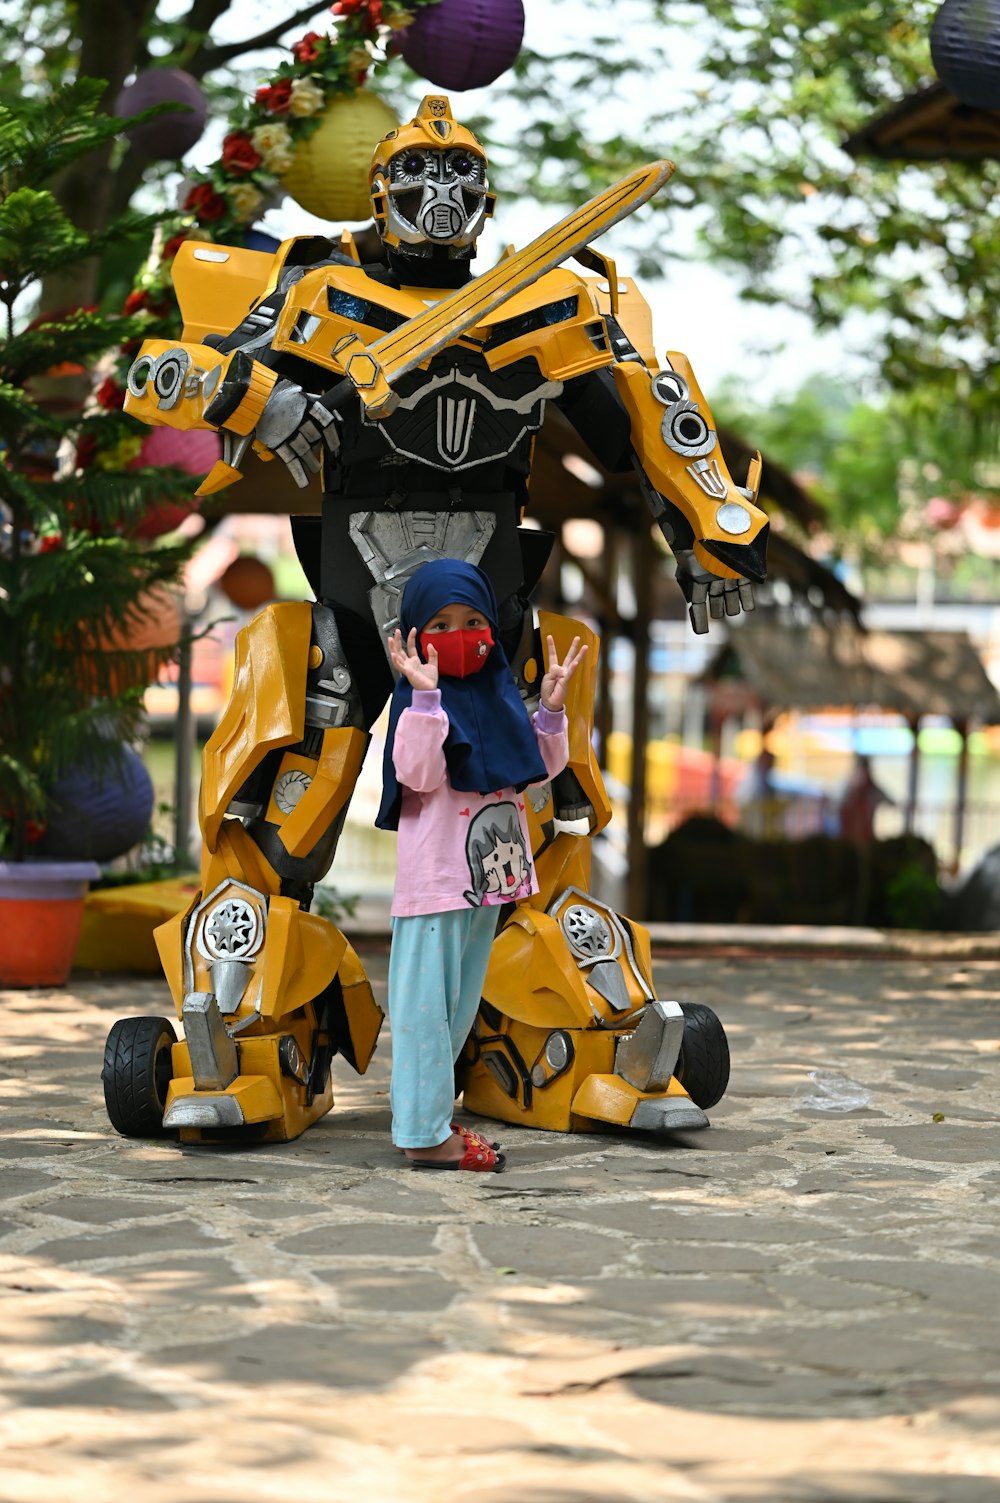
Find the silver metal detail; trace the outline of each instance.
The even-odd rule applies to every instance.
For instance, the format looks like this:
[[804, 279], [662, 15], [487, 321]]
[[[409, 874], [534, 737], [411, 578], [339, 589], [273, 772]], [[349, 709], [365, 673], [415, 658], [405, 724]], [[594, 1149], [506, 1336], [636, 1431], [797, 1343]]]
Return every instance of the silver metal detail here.
[[332, 669], [329, 678], [318, 681], [318, 687], [325, 689], [338, 694], [347, 694], [352, 686], [352, 679], [349, 670], [344, 666], [337, 666]]
[[684, 1034], [684, 1016], [678, 1002], [654, 1000], [646, 1006], [634, 1031], [618, 1040], [615, 1058], [615, 1072], [641, 1092], [665, 1090], [669, 1084], [677, 1062]]
[[692, 464], [686, 466], [687, 471], [706, 494], [715, 499], [724, 500], [728, 492], [728, 487], [719, 467], [718, 460], [713, 458], [712, 460], [701, 459]]
[[160, 410], [170, 410], [176, 406], [183, 395], [191, 397], [196, 395], [207, 374], [206, 369], [194, 365], [190, 353], [178, 345], [153, 358], [141, 354], [130, 367], [126, 381], [128, 390], [135, 398], [146, 395], [147, 386], [151, 384]]
[[229, 252], [226, 252], [199, 246], [194, 249], [193, 254], [194, 259], [202, 261], [217, 263], [226, 263], [230, 258]]
[[617, 1012], [628, 1012], [634, 1007], [620, 963], [616, 960], [602, 960], [593, 965], [586, 979], [611, 1005]]
[[476, 406], [476, 398], [457, 398], [449, 396], [439, 396], [437, 404], [437, 441], [439, 453], [453, 466], [458, 466], [466, 456], [471, 442], [474, 425]]
[[260, 917], [255, 907], [239, 896], [222, 899], [206, 917], [199, 941], [199, 949], [210, 960], [240, 959], [254, 952], [259, 937]]
[[695, 457], [710, 453], [716, 446], [716, 432], [710, 428], [702, 415], [696, 402], [687, 399], [677, 401], [667, 407], [661, 422], [661, 432], [664, 441], [670, 449], [681, 455]]
[[[426, 243], [458, 247], [473, 244], [480, 233], [486, 217], [486, 163], [483, 157], [459, 147], [445, 149], [409, 149], [397, 153], [389, 162], [389, 181], [385, 183], [387, 228], [408, 245]], [[467, 195], [474, 199], [471, 211], [467, 206]]]
[[562, 1070], [566, 1065], [570, 1056], [569, 1040], [564, 1032], [558, 1030], [551, 1033], [546, 1042], [544, 1051], [546, 1061], [553, 1070]]
[[[563, 382], [545, 380], [519, 398], [503, 398], [473, 372], [452, 370], [428, 378], [409, 396], [399, 400], [394, 411], [410, 411], [437, 394], [437, 428], [439, 465], [425, 450], [419, 453], [401, 446], [392, 422], [377, 425], [386, 440], [398, 453], [439, 468], [459, 470], [473, 467], [512, 452], [527, 432], [538, 430], [544, 414], [544, 402], [562, 395]], [[471, 440], [477, 401], [497, 412], [512, 412], [524, 418], [525, 422], [518, 430], [504, 433], [502, 450], [465, 462]], [[538, 409], [537, 421], [529, 421], [534, 409]]]
[[194, 1127], [236, 1127], [245, 1124], [245, 1119], [241, 1106], [235, 1097], [221, 1096], [202, 1100], [189, 1096], [176, 1099], [167, 1110], [163, 1120], [163, 1126], [169, 1128]]
[[561, 925], [573, 953], [587, 961], [611, 957], [621, 948], [615, 945], [615, 935], [601, 914], [594, 908], [579, 903], [569, 908], [562, 917]]
[[550, 783], [529, 787], [526, 791], [526, 795], [533, 811], [537, 814], [541, 813], [549, 803], [552, 796]]
[[[267, 900], [264, 894], [247, 884], [234, 879], [224, 879], [212, 892], [202, 899], [191, 915], [185, 934], [185, 992], [194, 991], [194, 951], [195, 945], [202, 958], [211, 961], [220, 958], [238, 958], [247, 961], [252, 960], [263, 943], [266, 927]], [[206, 950], [200, 940], [204, 921], [224, 893], [228, 897], [238, 896], [242, 893], [257, 907], [260, 917], [258, 936], [254, 951], [241, 956], [214, 956]]]
[[540, 1064], [536, 1064], [531, 1071], [531, 1081], [535, 1087], [540, 1088], [545, 1085], [547, 1077], [544, 1066]]
[[306, 709], [305, 721], [307, 726], [325, 729], [336, 728], [348, 722], [350, 717], [350, 708], [345, 700], [332, 700], [308, 694], [305, 701]]
[[657, 1099], [645, 1099], [637, 1103], [629, 1123], [632, 1128], [651, 1131], [682, 1131], [703, 1129], [710, 1126], [709, 1119], [703, 1111], [686, 1097], [662, 1097]]
[[496, 527], [496, 518], [493, 512], [400, 511], [372, 512], [351, 513], [349, 524], [350, 535], [376, 586], [368, 592], [373, 614], [388, 658], [387, 639], [399, 624], [399, 597], [410, 575], [425, 562], [445, 558], [478, 564], [484, 554]]
[[312, 782], [311, 776], [301, 769], [292, 769], [279, 777], [274, 787], [274, 798], [279, 811], [288, 815], [297, 805]]
[[252, 441], [252, 435], [236, 435], [223, 430], [223, 461], [234, 468], [239, 468], [246, 453]]
[[297, 344], [308, 344], [321, 325], [322, 321], [316, 314], [306, 314], [296, 323], [291, 332], [290, 343]]
[[729, 535], [738, 536], [748, 531], [751, 525], [750, 515], [746, 508], [734, 502], [727, 502], [718, 508], [716, 519], [717, 525]]
[[213, 989], [223, 1016], [229, 1016], [236, 1013], [253, 970], [243, 960], [227, 959], [219, 959], [212, 963], [211, 970]]
[[[573, 898], [578, 898], [585, 909], [598, 912], [614, 937], [614, 947], [611, 953], [605, 956], [586, 955], [578, 959], [578, 966], [582, 970], [600, 960], [618, 961], [623, 967], [627, 964], [637, 986], [646, 1000], [651, 1000], [654, 995], [650, 985], [637, 964], [628, 927], [613, 910], [595, 900], [587, 893], [571, 885], [557, 896], [549, 906], [546, 912], [557, 919], [567, 903]], [[622, 1026], [623, 1020], [620, 1016], [609, 1022], [603, 1019], [595, 1008], [595, 1022], [598, 1027], [608, 1026], [618, 1028]], [[567, 938], [573, 950], [572, 942], [567, 934]]]
[[670, 407], [679, 402], [687, 400], [689, 396], [689, 386], [682, 376], [671, 370], [662, 370], [651, 378], [651, 389], [654, 397], [666, 407]]
[[185, 997], [182, 1008], [182, 1021], [196, 1089], [224, 1090], [239, 1073], [239, 1059], [238, 1046], [226, 1031], [217, 999], [213, 993], [191, 993]]

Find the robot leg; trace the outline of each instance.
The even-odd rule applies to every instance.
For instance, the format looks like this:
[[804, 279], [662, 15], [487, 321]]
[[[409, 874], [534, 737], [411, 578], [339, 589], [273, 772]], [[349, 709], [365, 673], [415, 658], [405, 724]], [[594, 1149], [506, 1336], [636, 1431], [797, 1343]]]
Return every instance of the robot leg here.
[[[479, 1015], [464, 1054], [464, 1102], [470, 1111], [509, 1122], [560, 1131], [597, 1129], [603, 1125], [665, 1131], [707, 1127], [705, 1109], [721, 1098], [728, 1080], [728, 1048], [720, 1022], [709, 1009], [657, 998], [654, 987], [648, 931], [590, 895], [591, 838], [610, 821], [611, 809], [592, 747], [592, 718], [599, 640], [583, 623], [542, 612], [529, 654], [520, 654], [515, 669], [531, 703], [531, 688], [541, 680], [544, 638], [551, 633], [562, 657], [575, 634], [590, 648], [567, 699], [571, 756], [566, 771], [547, 786], [529, 791], [528, 810], [540, 892], [506, 911], [493, 950]], [[586, 818], [589, 828], [585, 836], [557, 828], [557, 824]]]
[[268, 606], [237, 637], [235, 682], [231, 701], [205, 749], [199, 814], [204, 838], [201, 890], [187, 911], [156, 930], [158, 949], [185, 1037], [172, 1045], [169, 1085], [164, 1067], [158, 1084], [163, 1128], [179, 1130], [183, 1141], [227, 1136], [282, 1141], [294, 1138], [333, 1106], [329, 1064], [338, 1051], [361, 1074], [370, 1062], [383, 1018], [357, 955], [335, 925], [308, 911], [313, 885], [329, 868], [368, 740], [332, 609], [325, 606], [294, 603]]

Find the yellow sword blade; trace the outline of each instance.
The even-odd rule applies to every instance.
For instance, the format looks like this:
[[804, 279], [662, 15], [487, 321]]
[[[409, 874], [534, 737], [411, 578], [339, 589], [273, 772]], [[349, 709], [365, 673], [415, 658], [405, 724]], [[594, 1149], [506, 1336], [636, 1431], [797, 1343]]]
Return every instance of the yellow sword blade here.
[[508, 299], [557, 266], [651, 198], [673, 174], [674, 163], [659, 160], [632, 173], [567, 216], [523, 248], [406, 323], [367, 346], [356, 336], [346, 336], [333, 352], [372, 415], [387, 415], [397, 401], [390, 385], [454, 341]]

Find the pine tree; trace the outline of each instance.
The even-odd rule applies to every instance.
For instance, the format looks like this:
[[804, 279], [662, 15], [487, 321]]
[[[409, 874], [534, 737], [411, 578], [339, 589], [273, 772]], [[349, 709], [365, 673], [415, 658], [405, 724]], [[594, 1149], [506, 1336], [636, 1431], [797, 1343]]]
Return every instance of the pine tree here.
[[90, 403], [55, 404], [44, 396], [54, 374], [91, 367], [97, 358], [157, 330], [148, 316], [123, 317], [95, 308], [39, 313], [34, 306], [42, 277], [87, 263], [127, 237], [152, 237], [154, 219], [130, 211], [98, 235], [81, 231], [66, 217], [51, 187], [68, 166], [121, 132], [125, 123], [97, 111], [106, 84], [85, 78], [47, 95], [0, 108], [0, 397], [0, 855], [18, 862], [29, 856], [33, 834], [52, 806], [52, 791], [59, 778], [76, 766], [105, 767], [141, 728], [141, 690], [159, 666], [145, 653], [100, 650], [100, 639], [134, 629], [150, 587], [174, 581], [188, 552], [184, 547], [142, 542], [131, 534], [152, 503], [189, 495], [192, 480], [175, 472], [126, 468], [136, 449], [137, 425], [121, 412]]

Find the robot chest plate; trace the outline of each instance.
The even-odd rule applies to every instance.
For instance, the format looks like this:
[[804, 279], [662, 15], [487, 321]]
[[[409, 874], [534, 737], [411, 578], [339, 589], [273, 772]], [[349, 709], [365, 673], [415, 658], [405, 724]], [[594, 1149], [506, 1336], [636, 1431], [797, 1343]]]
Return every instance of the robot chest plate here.
[[543, 420], [545, 401], [561, 394], [563, 383], [543, 380], [534, 362], [499, 372], [491, 372], [484, 361], [455, 363], [443, 366], [436, 360], [427, 372], [416, 372], [400, 384], [400, 401], [393, 413], [376, 426], [393, 451], [446, 472], [467, 469], [511, 455], [526, 435], [538, 430]]

